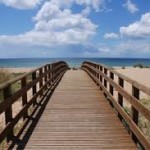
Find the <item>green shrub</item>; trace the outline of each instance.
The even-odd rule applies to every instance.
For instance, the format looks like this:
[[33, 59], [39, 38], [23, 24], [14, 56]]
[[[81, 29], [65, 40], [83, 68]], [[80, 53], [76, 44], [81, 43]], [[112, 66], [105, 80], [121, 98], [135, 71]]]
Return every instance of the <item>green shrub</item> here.
[[11, 74], [7, 71], [3, 69], [0, 69], [0, 84], [1, 84], [7, 81], [11, 78]]
[[142, 68], [146, 67], [142, 64], [141, 63], [137, 64], [136, 64], [132, 67], [136, 68], [137, 67]]
[[[10, 73], [6, 70], [2, 68], [0, 70], [0, 84], [2, 84], [8, 81], [13, 78], [17, 77], [18, 76], [23, 74], [21, 73]], [[12, 93], [14, 93], [18, 90], [20, 89], [21, 85], [21, 83], [19, 82], [17, 82], [11, 85], [12, 91]], [[4, 92], [0, 91], [0, 104], [2, 102], [4, 98], [3, 97], [3, 93]]]

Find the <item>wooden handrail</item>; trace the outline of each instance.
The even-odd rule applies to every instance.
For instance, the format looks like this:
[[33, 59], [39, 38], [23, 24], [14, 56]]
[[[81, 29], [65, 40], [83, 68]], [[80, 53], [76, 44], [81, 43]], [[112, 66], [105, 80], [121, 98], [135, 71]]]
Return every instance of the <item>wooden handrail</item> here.
[[[87, 72], [95, 82], [99, 85], [101, 90], [103, 90], [105, 95], [108, 99], [111, 105], [116, 109], [118, 113], [118, 116], [122, 122], [124, 120], [129, 127], [132, 138], [136, 144], [140, 144], [142, 148], [143, 147], [148, 150], [150, 149], [150, 143], [144, 134], [141, 130], [138, 125], [139, 115], [139, 113], [145, 118], [149, 121], [150, 121], [150, 110], [143, 105], [139, 100], [140, 96], [140, 91], [144, 92], [145, 94], [150, 95], [150, 88], [147, 87], [123, 75], [119, 73], [113, 69], [102, 64], [99, 64], [91, 62], [83, 62], [81, 68]], [[132, 116], [128, 115], [123, 108], [124, 97], [129, 103], [130, 103], [132, 111]], [[125, 91], [124, 86], [124, 80], [132, 85], [132, 95]], [[114, 88], [118, 93], [118, 99], [115, 99], [114, 94]], [[114, 81], [114, 76], [118, 77], [118, 83]]]
[[[118, 72], [111, 67], [107, 66], [103, 64], [99, 64], [94, 62], [95, 65], [100, 65], [100, 67], [107, 69], [116, 75], [121, 78], [125, 81], [131, 84], [136, 87], [138, 87], [139, 90], [149, 95], [150, 95], [150, 88], [149, 88], [146, 86], [128, 77]], [[86, 63], [90, 65], [91, 64], [93, 64], [93, 62], [88, 61], [87, 63], [85, 60], [85, 63], [84, 61], [82, 65]]]
[[[61, 61], [50, 64], [47, 64], [22, 75], [3, 84], [1, 85], [0, 86], [0, 90], [3, 95], [4, 99], [3, 100], [0, 104], [0, 114], [5, 113], [5, 126], [1, 132], [0, 133], [0, 143], [6, 138], [8, 143], [11, 140], [14, 134], [13, 132], [14, 127], [22, 117], [24, 119], [28, 117], [28, 109], [29, 109], [31, 105], [36, 105], [38, 97], [43, 95], [44, 91], [48, 90], [48, 86], [53, 88], [59, 81], [65, 72], [65, 71], [69, 69], [69, 68], [66, 62]], [[13, 109], [12, 104], [17, 101], [21, 96], [22, 98], [22, 109], [18, 113], [17, 115], [13, 117]], [[21, 82], [21, 88], [15, 92], [13, 94], [12, 91], [12, 84], [17, 83], [17, 82]], [[28, 100], [27, 93], [32, 87], [32, 97]], [[31, 81], [27, 82], [27, 78], [28, 76], [32, 76]], [[39, 89], [37, 88], [37, 84], [39, 84]]]

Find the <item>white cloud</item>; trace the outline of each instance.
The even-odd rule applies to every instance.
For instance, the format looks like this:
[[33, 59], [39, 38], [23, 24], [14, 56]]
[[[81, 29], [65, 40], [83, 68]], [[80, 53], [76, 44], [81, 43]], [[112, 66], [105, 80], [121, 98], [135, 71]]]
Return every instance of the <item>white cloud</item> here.
[[[88, 13], [89, 14], [91, 9], [96, 10], [94, 11], [99, 11], [102, 6], [103, 8], [104, 0], [51, 0], [49, 1], [45, 0], [45, 1], [38, 12], [37, 13], [33, 18], [34, 22], [35, 20], [35, 25], [33, 29], [25, 33], [24, 33], [17, 35], [10, 35], [12, 36], [6, 35], [1, 35], [0, 38], [0, 45], [4, 44], [9, 43], [17, 45], [30, 45], [49, 46], [58, 44], [83, 44], [83, 43], [88, 41], [96, 32], [97, 25], [92, 22], [88, 17]], [[0, 0], [0, 2], [5, 4], [6, 5], [17, 8], [22, 9], [30, 8], [34, 7], [44, 0]], [[78, 5], [82, 5], [83, 7], [83, 11], [82, 9], [80, 13], [72, 13], [71, 8], [75, 3]]]
[[30, 9], [36, 7], [39, 3], [40, 5], [41, 0], [0, 0], [0, 3], [2, 3], [8, 6], [9, 6], [19, 9]]
[[103, 7], [105, 0], [51, 0], [51, 3], [60, 7], [61, 8], [67, 8], [65, 7], [69, 8], [75, 3], [79, 5], [82, 5], [86, 7], [90, 7], [96, 11], [100, 11], [100, 8]]
[[104, 0], [75, 0], [77, 4], [81, 5], [90, 6], [96, 11], [98, 11], [96, 12], [100, 11], [100, 6], [101, 8], [104, 4]]
[[114, 33], [105, 33], [104, 38], [107, 39], [118, 39], [119, 38], [118, 34]]
[[[38, 33], [39, 34], [44, 33], [45, 37], [49, 37], [44, 39], [48, 42], [47, 43], [55, 42], [58, 43], [65, 43], [63, 44], [72, 43], [81, 43], [85, 41], [96, 32], [96, 27], [98, 27], [89, 20], [86, 16], [82, 15], [82, 13], [74, 14], [70, 11], [72, 10], [66, 8], [62, 9], [60, 8], [60, 4], [56, 3], [61, 1], [53, 1], [53, 0], [49, 2], [45, 2], [45, 3], [34, 18], [37, 22], [35, 26], [35, 29], [30, 33], [38, 35], [36, 34]], [[65, 5], [67, 2], [67, 0], [63, 2], [66, 2]]]
[[138, 11], [139, 10], [136, 5], [137, 4], [132, 3], [131, 0], [127, 0], [125, 4], [123, 5], [130, 13], [134, 13]]
[[71, 10], [66, 8], [62, 9], [57, 5], [52, 2], [54, 1], [48, 1], [43, 4], [43, 5], [37, 14], [34, 18], [35, 22], [36, 21], [34, 29], [26, 33], [18, 35], [13, 36], [9, 36], [5, 35], [6, 36], [0, 36], [0, 44], [5, 43], [30, 45], [49, 46], [59, 44], [80, 44], [85, 42], [95, 34], [96, 32], [97, 25], [91, 22], [92, 21], [81, 13], [75, 14], [72, 13]]
[[147, 41], [139, 40], [138, 42], [133, 40], [129, 41], [131, 40], [127, 41], [124, 41], [117, 45], [116, 46], [115, 48], [118, 54], [120, 53], [120, 55], [130, 57], [149, 57], [150, 55], [150, 45], [149, 41]]
[[140, 20], [133, 23], [126, 27], [122, 27], [120, 28], [120, 32], [122, 36], [126, 36], [134, 38], [143, 38], [150, 37], [150, 12], [149, 12], [147, 13], [146, 13], [142, 15]]
[[[130, 40], [126, 41], [122, 41], [119, 43], [113, 45], [106, 43], [98, 43], [94, 45], [93, 44], [93, 49], [95, 49], [95, 52], [89, 52], [89, 57], [100, 57], [98, 56], [103, 57], [140, 57], [138, 58], [145, 57], [149, 57], [150, 55], [150, 42], [148, 41], [139, 40], [138, 42], [134, 40]], [[91, 48], [92, 50], [92, 45]]]

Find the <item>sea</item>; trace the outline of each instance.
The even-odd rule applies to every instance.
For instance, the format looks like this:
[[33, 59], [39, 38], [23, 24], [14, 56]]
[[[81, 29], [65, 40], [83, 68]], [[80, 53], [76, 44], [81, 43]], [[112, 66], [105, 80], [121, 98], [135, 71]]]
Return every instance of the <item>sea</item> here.
[[86, 61], [90, 61], [98, 63], [104, 64], [111, 67], [117, 67], [134, 66], [135, 64], [139, 64], [139, 63], [150, 67], [150, 58], [9, 58], [5, 59], [0, 59], [0, 68], [12, 68], [29, 67], [29, 68], [41, 66], [45, 64], [50, 63], [56, 62], [62, 60], [62, 61], [66, 61], [70, 67], [80, 67], [83, 62]]

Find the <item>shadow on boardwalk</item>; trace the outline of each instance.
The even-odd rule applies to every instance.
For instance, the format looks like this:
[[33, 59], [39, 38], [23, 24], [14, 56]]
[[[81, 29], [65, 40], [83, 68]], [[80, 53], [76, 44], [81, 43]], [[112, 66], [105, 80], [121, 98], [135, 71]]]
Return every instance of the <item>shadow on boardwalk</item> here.
[[24, 149], [30, 138], [30, 137], [32, 134], [35, 128], [38, 123], [38, 122], [42, 115], [48, 102], [50, 99], [58, 83], [55, 86], [51, 87], [48, 89], [46, 91], [42, 96], [39, 101], [40, 102], [37, 102], [32, 113], [26, 120], [24, 124], [17, 135], [18, 136], [13, 136], [12, 139], [11, 143], [8, 148], [9, 150], [10, 148], [10, 150], [15, 148], [16, 149], [21, 150], [19, 149]]

